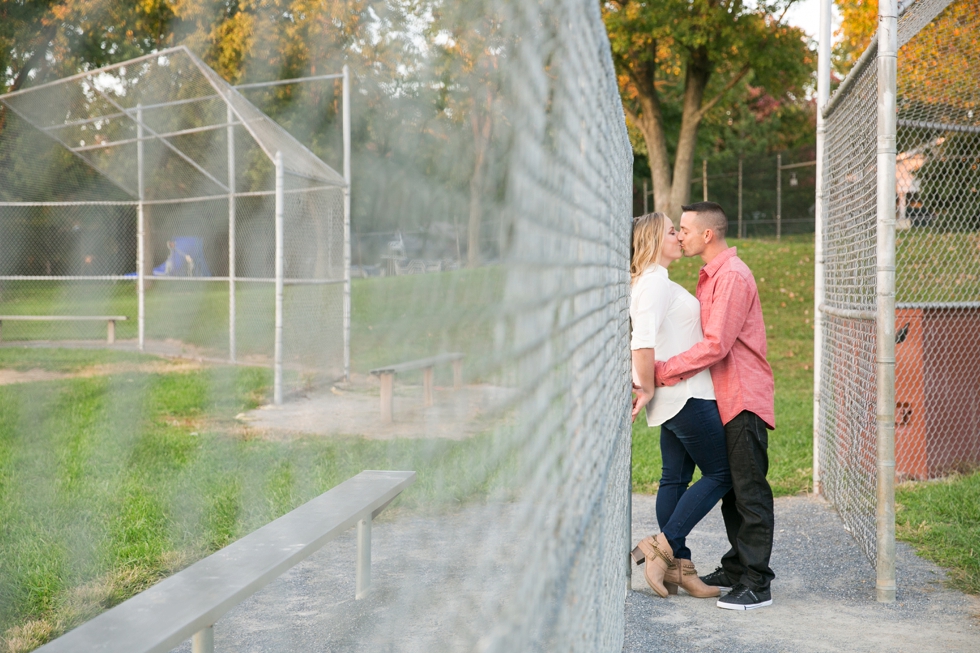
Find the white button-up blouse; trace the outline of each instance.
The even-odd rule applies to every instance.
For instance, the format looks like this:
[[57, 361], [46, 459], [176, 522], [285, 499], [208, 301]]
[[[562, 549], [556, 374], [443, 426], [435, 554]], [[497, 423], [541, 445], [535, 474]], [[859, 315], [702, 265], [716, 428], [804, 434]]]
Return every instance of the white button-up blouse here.
[[[654, 348], [656, 361], [665, 361], [673, 356], [684, 352], [703, 339], [699, 301], [680, 285], [670, 280], [666, 268], [655, 264], [643, 272], [631, 289], [630, 314], [632, 328], [631, 349]], [[646, 407], [648, 426], [658, 426], [675, 416], [684, 406], [689, 398], [715, 399], [710, 371], [704, 370], [694, 376], [673, 386], [656, 388], [653, 398]], [[634, 368], [633, 379], [637, 382], [637, 374]]]

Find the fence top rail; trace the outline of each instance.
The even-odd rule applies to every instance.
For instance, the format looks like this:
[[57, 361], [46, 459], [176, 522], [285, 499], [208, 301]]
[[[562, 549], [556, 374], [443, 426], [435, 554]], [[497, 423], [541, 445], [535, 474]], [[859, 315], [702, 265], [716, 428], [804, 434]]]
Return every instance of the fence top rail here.
[[74, 315], [0, 315], [0, 321], [124, 321], [128, 319], [127, 316], [96, 316]]
[[843, 319], [857, 320], [874, 321], [877, 317], [877, 313], [874, 308], [856, 309], [841, 308], [830, 306], [826, 304], [822, 304], [817, 308], [822, 313]]
[[784, 170], [798, 168], [807, 167], [816, 165], [816, 161], [814, 160], [812, 161], [807, 161], [795, 163], [787, 164], [781, 164], [779, 169]]
[[953, 310], [976, 309], [980, 309], [980, 302], [976, 301], [963, 301], [961, 302], [896, 302], [896, 309], [915, 310], [944, 310], [948, 309]]
[[822, 110], [824, 120], [829, 119], [843, 99], [849, 95], [851, 87], [861, 75], [865, 69], [875, 60], [878, 48], [878, 36], [876, 31], [873, 37], [867, 48], [838, 87], [836, 91]]
[[435, 356], [378, 368], [370, 370], [369, 374], [374, 375], [389, 374], [405, 372], [434, 366], [440, 364], [460, 360], [466, 356], [462, 353], [446, 353]]
[[[263, 191], [246, 191], [215, 195], [160, 199], [153, 200], [93, 201], [0, 201], [0, 207], [65, 207], [88, 206], [118, 206], [137, 207], [141, 204], [146, 205], [161, 205], [217, 201], [227, 201], [229, 197], [241, 198], [246, 197], [271, 197], [275, 195], [275, 190], [265, 190]], [[303, 188], [285, 189], [284, 194], [289, 195], [327, 191], [336, 191], [341, 187], [333, 185], [322, 185]]]
[[166, 653], [216, 621], [235, 606], [361, 520], [374, 516], [415, 480], [414, 471], [372, 471], [363, 472], [230, 545], [91, 620], [37, 650], [42, 653]]

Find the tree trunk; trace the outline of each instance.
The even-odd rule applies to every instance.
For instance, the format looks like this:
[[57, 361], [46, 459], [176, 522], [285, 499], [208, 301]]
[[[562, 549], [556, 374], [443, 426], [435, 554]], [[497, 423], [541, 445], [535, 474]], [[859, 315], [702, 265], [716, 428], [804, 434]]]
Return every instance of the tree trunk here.
[[483, 117], [482, 124], [478, 114], [479, 108], [474, 106], [472, 121], [475, 149], [475, 160], [473, 173], [470, 180], [470, 205], [469, 209], [467, 266], [471, 268], [478, 267], [481, 261], [480, 242], [480, 236], [482, 217], [482, 196], [484, 187], [485, 161], [490, 138], [492, 123], [492, 117], [489, 113]]
[[682, 119], [674, 165], [673, 183], [670, 196], [670, 204], [668, 213], [674, 220], [679, 220], [681, 213], [681, 206], [689, 202], [693, 167], [697, 141], [697, 133], [702, 118], [701, 109], [704, 93], [711, 71], [704, 48], [693, 53], [686, 72]]
[[654, 211], [668, 212], [671, 196], [672, 178], [670, 162], [667, 146], [666, 137], [663, 126], [663, 120], [658, 98], [655, 93], [651, 96], [641, 98], [642, 112], [637, 122], [647, 147], [653, 187], [654, 201]]
[[698, 130], [702, 117], [701, 111], [704, 94], [711, 71], [706, 50], [702, 48], [692, 54], [686, 71], [682, 121], [673, 167], [670, 162], [659, 99], [653, 81], [654, 66], [633, 77], [639, 92], [640, 113], [631, 117], [643, 135], [647, 148], [654, 193], [654, 210], [664, 212], [675, 221], [679, 220], [682, 205], [689, 201], [691, 182]]

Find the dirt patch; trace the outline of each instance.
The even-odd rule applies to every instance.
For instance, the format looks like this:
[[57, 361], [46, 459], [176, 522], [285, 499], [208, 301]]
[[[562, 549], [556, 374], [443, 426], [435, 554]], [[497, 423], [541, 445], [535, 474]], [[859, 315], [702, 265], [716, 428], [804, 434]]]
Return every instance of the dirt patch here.
[[380, 393], [376, 380], [355, 377], [353, 384], [332, 387], [301, 398], [291, 400], [281, 406], [265, 406], [239, 415], [237, 419], [266, 439], [287, 439], [299, 434], [314, 435], [353, 435], [382, 440], [401, 438], [437, 438], [462, 440], [489, 429], [496, 420], [502, 419], [515, 394], [512, 389], [489, 385], [469, 385], [458, 390], [437, 386], [434, 390], [434, 406], [423, 407], [422, 386], [400, 385], [396, 382], [395, 393], [394, 420], [390, 425], [382, 423], [380, 415]]
[[163, 359], [137, 363], [126, 362], [122, 363], [102, 364], [86, 367], [71, 375], [77, 377], [90, 377], [124, 373], [180, 373], [194, 371], [204, 368], [205, 364], [199, 361], [187, 359], [176, 359], [172, 360]]
[[37, 369], [22, 371], [7, 369], [0, 369], [0, 385], [5, 385], [48, 381], [72, 378], [87, 378], [125, 373], [177, 373], [193, 371], [204, 367], [203, 363], [198, 361], [183, 359], [175, 360], [161, 360], [136, 363], [123, 363], [101, 364], [83, 368], [74, 372], [62, 372]]
[[55, 380], [69, 378], [72, 374], [36, 369], [21, 371], [5, 369], [0, 369], [0, 385], [5, 385]]

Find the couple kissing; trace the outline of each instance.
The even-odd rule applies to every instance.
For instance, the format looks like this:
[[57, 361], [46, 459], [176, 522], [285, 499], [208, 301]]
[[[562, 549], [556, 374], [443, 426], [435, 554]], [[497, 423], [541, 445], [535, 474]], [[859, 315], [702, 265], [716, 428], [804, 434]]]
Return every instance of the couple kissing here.
[[[774, 522], [773, 496], [768, 481], [768, 430], [775, 428], [773, 375], [766, 358], [766, 333], [758, 291], [752, 272], [726, 242], [728, 220], [721, 206], [710, 201], [685, 205], [677, 227], [665, 213], [648, 214], [633, 220], [630, 315], [634, 421], [644, 406], [649, 426], [661, 426], [662, 475], [655, 503], [660, 533], [642, 539], [631, 554], [636, 564], [644, 564], [644, 576], [655, 593], [664, 598], [681, 588], [695, 598], [718, 598], [717, 607], [743, 611], [772, 605], [770, 584], [775, 576], [770, 567]], [[685, 538], [719, 500], [730, 547], [713, 573], [699, 577]], [[683, 256], [699, 256], [705, 264], [699, 271], [696, 298], [668, 277], [669, 265]], [[691, 484], [695, 466], [701, 470], [701, 478]]]

